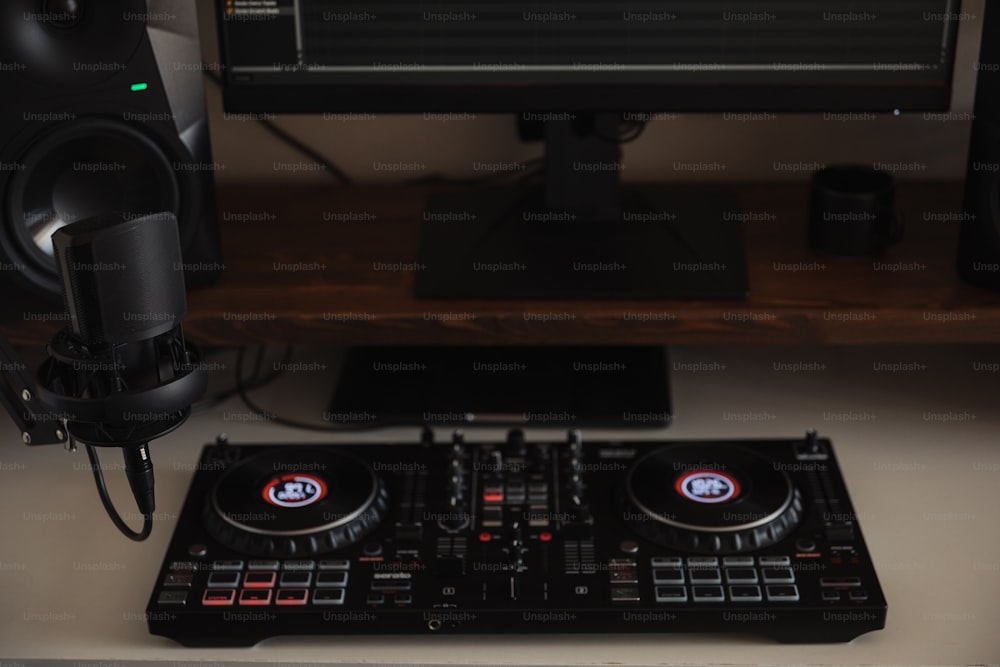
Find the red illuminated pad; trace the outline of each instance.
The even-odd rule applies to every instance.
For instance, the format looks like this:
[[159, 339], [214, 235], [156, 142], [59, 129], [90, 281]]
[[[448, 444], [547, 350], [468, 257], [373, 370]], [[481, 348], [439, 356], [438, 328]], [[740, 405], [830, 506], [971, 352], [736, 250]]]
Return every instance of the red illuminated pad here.
[[207, 589], [203, 596], [202, 604], [206, 606], [230, 606], [234, 604], [236, 591], [234, 590]]
[[245, 606], [261, 606], [270, 604], [272, 597], [272, 591], [266, 589], [262, 590], [258, 589], [245, 589], [240, 593], [239, 604]]

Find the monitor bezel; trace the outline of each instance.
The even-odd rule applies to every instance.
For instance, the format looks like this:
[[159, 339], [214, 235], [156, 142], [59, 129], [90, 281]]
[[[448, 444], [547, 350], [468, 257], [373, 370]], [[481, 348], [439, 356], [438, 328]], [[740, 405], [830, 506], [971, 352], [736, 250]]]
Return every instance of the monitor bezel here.
[[951, 74], [946, 85], [921, 87], [728, 85], [714, 86], [674, 85], [662, 87], [636, 86], [573, 86], [532, 88], [528, 86], [405, 86], [401, 85], [295, 86], [238, 83], [226, 78], [223, 91], [224, 109], [230, 113], [310, 114], [333, 113], [445, 113], [596, 112], [683, 113], [763, 112], [784, 113], [837, 112], [878, 113], [944, 111], [951, 107], [953, 78]]
[[951, 19], [946, 43], [952, 44], [950, 65], [944, 84], [871, 84], [698, 84], [630, 85], [589, 83], [556, 85], [540, 84], [346, 84], [342, 85], [302, 84], [292, 85], [253, 81], [252, 75], [235, 75], [227, 65], [228, 45], [224, 22], [219, 18], [225, 0], [216, 0], [216, 19], [223, 86], [223, 106], [228, 113], [318, 114], [327, 113], [440, 113], [601, 112], [678, 113], [769, 112], [778, 113], [851, 112], [885, 113], [931, 111], [944, 111], [951, 108], [957, 62], [959, 21]]

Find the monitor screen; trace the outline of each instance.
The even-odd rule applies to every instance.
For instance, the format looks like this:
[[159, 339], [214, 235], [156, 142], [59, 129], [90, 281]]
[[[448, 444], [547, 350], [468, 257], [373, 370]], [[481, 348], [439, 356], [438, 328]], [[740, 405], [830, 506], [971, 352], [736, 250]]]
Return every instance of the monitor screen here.
[[328, 0], [218, 0], [221, 41], [227, 80], [226, 103], [231, 110], [290, 112], [468, 110], [472, 111], [575, 110], [826, 110], [842, 108], [873, 110], [946, 108], [949, 104], [959, 0], [773, 0], [726, 2], [703, 0]]

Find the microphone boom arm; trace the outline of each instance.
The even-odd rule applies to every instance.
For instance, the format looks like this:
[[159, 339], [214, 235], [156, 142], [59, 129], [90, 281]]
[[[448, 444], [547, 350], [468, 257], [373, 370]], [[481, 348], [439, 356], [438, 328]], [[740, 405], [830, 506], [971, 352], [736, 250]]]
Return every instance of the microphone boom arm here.
[[68, 437], [63, 418], [48, 409], [39, 401], [37, 388], [32, 374], [10, 345], [6, 337], [0, 334], [0, 373], [3, 377], [3, 381], [0, 385], [0, 401], [21, 432], [21, 439], [24, 444], [33, 446], [38, 445], [68, 444]]

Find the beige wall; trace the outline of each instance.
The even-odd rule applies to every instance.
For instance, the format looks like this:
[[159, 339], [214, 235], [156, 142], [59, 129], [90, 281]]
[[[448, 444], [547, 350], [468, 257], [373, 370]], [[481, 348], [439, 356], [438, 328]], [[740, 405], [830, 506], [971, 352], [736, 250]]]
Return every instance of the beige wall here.
[[[899, 178], [960, 179], [964, 177], [970, 122], [966, 120], [927, 120], [919, 113], [898, 117], [881, 113], [873, 120], [842, 122], [806, 114], [778, 115], [774, 120], [742, 122], [725, 118], [722, 114], [684, 114], [650, 123], [644, 135], [624, 150], [625, 178], [631, 180], [767, 180], [807, 178], [808, 171], [792, 172], [785, 165], [827, 164], [844, 162], [925, 164], [923, 171], [898, 171]], [[458, 177], [483, 175], [472, 170], [475, 162], [522, 161], [539, 155], [539, 144], [525, 145], [517, 141], [512, 115], [481, 115], [471, 120], [446, 121], [426, 120], [420, 115], [382, 115], [366, 120], [341, 120], [319, 116], [281, 116], [275, 120], [281, 127], [332, 160], [359, 182], [393, 181], [436, 174]], [[215, 161], [227, 165], [217, 174], [219, 182], [331, 182], [331, 177], [321, 172], [288, 172], [287, 163], [301, 163], [308, 160], [268, 134], [253, 121], [224, 118], [218, 86], [206, 82]], [[965, 0], [965, 12], [978, 18], [962, 22], [952, 114], [968, 116], [972, 111], [981, 16], [985, 0]], [[218, 56], [212, 2], [199, 3], [203, 51], [206, 62], [217, 62]], [[674, 170], [674, 162], [726, 164], [726, 170], [701, 174]], [[380, 165], [415, 162], [425, 165], [423, 170], [401, 174], [387, 171]]]

